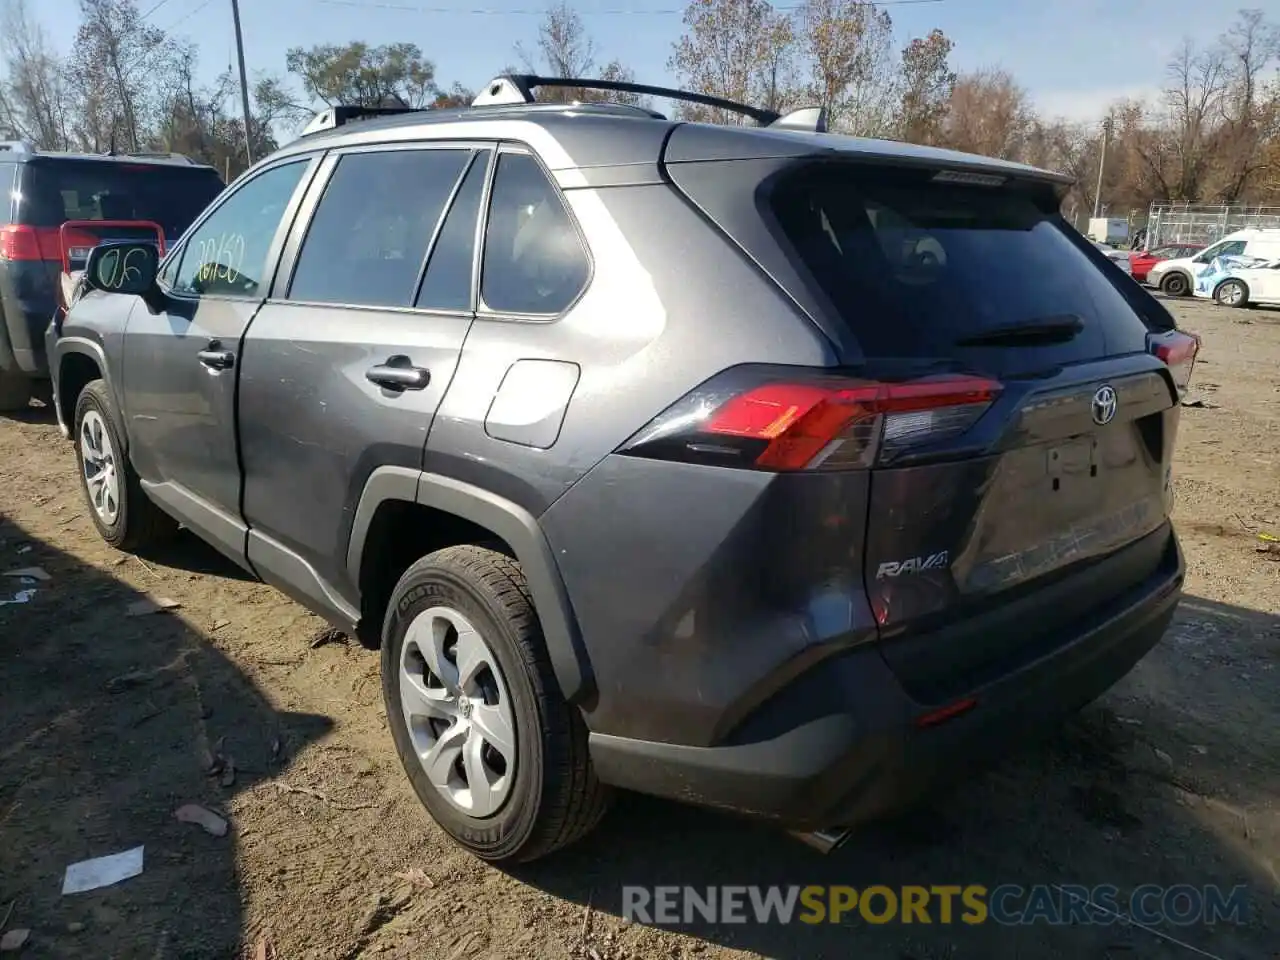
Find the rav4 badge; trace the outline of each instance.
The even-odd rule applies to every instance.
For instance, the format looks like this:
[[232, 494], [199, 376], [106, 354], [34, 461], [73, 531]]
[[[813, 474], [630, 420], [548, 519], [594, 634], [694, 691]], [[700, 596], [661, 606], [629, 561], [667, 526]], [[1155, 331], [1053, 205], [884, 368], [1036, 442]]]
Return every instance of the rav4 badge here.
[[930, 555], [911, 558], [903, 561], [889, 561], [881, 563], [877, 571], [876, 579], [882, 579], [888, 577], [896, 577], [906, 574], [915, 574], [928, 571], [946, 569], [949, 565], [949, 552], [945, 550]]

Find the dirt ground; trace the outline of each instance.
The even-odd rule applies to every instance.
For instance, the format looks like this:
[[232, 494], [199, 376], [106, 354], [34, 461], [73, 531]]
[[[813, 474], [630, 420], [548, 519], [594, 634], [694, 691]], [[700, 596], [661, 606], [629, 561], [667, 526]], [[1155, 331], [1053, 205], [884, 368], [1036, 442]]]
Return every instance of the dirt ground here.
[[[38, 565], [50, 575], [27, 602], [0, 606], [0, 925], [32, 930], [21, 956], [64, 958], [473, 958], [844, 958], [1166, 957], [1277, 958], [1280, 944], [1280, 563], [1258, 552], [1258, 532], [1280, 533], [1280, 313], [1178, 303], [1182, 323], [1205, 337], [1193, 392], [1205, 405], [1184, 407], [1177, 462], [1178, 522], [1189, 563], [1188, 593], [1167, 639], [1124, 681], [1048, 744], [1027, 750], [899, 822], [864, 831], [827, 858], [770, 829], [639, 797], [622, 797], [597, 833], [558, 857], [508, 875], [457, 850], [425, 816], [402, 775], [384, 722], [374, 653], [326, 636], [322, 622], [190, 538], [144, 560], [121, 555], [99, 541], [76, 486], [73, 454], [45, 410], [0, 422], [0, 571]], [[1116, 884], [1248, 885], [1247, 923], [1214, 927], [869, 925], [856, 918], [836, 926], [696, 925], [665, 931], [620, 920], [623, 884], [761, 884]], [[59, 893], [67, 864], [145, 845], [144, 873], [112, 888], [66, 896]], [[223, 838], [174, 819], [175, 808], [193, 801], [224, 813], [232, 827]], [[129, 616], [140, 598], [171, 599], [181, 605], [169, 612]], [[234, 775], [208, 776], [210, 757], [234, 764]], [[0, 589], [0, 601], [27, 585], [16, 580]]]

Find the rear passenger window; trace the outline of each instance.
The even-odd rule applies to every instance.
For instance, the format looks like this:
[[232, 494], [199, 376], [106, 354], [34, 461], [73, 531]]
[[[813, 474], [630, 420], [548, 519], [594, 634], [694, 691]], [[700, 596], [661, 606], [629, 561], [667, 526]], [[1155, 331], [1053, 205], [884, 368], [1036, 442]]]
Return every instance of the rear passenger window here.
[[359, 305], [407, 307], [413, 305], [418, 281], [430, 241], [447, 202], [470, 157], [470, 151], [422, 149], [350, 154], [341, 158], [321, 198], [302, 247], [289, 292], [291, 300]]
[[490, 154], [485, 152], [476, 156], [448, 213], [432, 252], [416, 305], [421, 308], [453, 311], [469, 311], [471, 307], [471, 292], [477, 222]]
[[572, 303], [589, 280], [590, 264], [577, 232], [558, 193], [535, 160], [529, 155], [512, 153], [500, 155], [491, 196], [480, 285], [483, 302], [491, 311], [527, 315], [547, 315], [560, 313]]

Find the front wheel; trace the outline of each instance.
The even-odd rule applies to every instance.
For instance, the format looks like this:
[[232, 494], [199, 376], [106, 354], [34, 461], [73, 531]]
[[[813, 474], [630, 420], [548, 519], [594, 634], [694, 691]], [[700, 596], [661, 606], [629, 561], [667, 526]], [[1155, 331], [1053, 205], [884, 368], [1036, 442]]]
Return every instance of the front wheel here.
[[467, 545], [442, 549], [419, 560], [406, 571], [394, 589], [384, 624], [381, 669], [387, 718], [399, 756], [418, 797], [436, 822], [460, 845], [489, 862], [528, 862], [550, 853], [589, 832], [607, 809], [608, 793], [595, 777], [589, 760], [585, 725], [578, 711], [561, 697], [520, 566], [509, 557], [482, 547]]
[[1226, 279], [1214, 289], [1213, 298], [1218, 304], [1235, 308], [1247, 306], [1249, 293], [1247, 286], [1243, 281], [1236, 279]]
[[1181, 272], [1173, 272], [1163, 278], [1160, 284], [1160, 291], [1171, 297], [1181, 297], [1187, 295], [1190, 289], [1189, 279]]
[[85, 386], [77, 401], [74, 413], [75, 447], [82, 487], [93, 523], [104, 540], [118, 549], [133, 550], [164, 539], [176, 532], [178, 524], [148, 498], [125, 453], [125, 447], [110, 395], [103, 380], [94, 380]]

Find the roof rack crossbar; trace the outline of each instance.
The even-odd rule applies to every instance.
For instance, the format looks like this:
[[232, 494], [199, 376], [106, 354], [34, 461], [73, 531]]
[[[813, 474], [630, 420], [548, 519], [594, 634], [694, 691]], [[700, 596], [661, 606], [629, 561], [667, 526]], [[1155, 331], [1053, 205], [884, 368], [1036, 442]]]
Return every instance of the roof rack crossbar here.
[[533, 88], [540, 87], [578, 88], [667, 98], [725, 110], [751, 118], [764, 127], [781, 120], [781, 115], [775, 111], [751, 106], [723, 98], [694, 92], [622, 81], [582, 78], [545, 77], [530, 74], [510, 74], [497, 77], [473, 100], [473, 106], [524, 103], [534, 103]]

